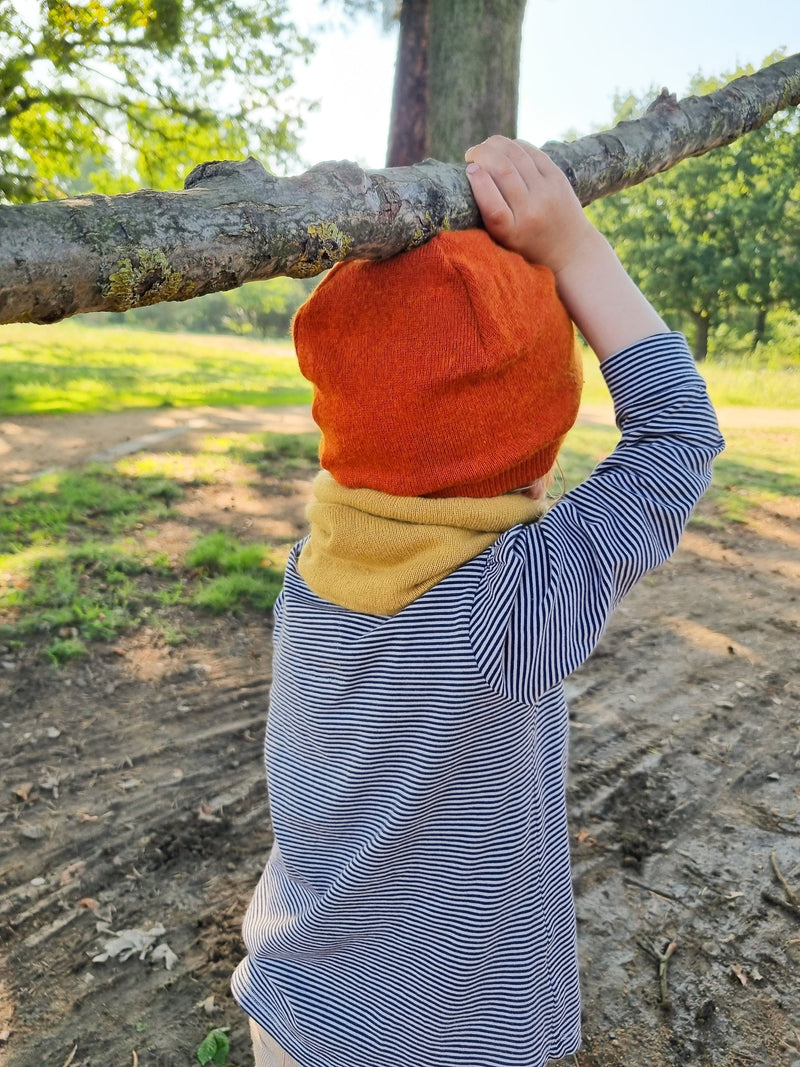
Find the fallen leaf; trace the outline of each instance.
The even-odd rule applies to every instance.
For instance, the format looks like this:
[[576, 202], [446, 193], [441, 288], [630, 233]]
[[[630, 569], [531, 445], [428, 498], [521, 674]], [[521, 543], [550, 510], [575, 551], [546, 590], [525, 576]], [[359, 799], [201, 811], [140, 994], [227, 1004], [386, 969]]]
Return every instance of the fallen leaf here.
[[88, 823], [95, 822], [99, 820], [99, 816], [95, 815], [85, 812], [77, 812], [76, 815], [80, 822], [84, 823]]
[[123, 962], [135, 954], [139, 954], [139, 959], [143, 960], [157, 939], [161, 937], [166, 931], [162, 924], [157, 924], [147, 930], [135, 928], [115, 932], [111, 931], [114, 935], [102, 945], [104, 951], [92, 958], [92, 963], [101, 963], [117, 957]]
[[198, 818], [202, 821], [213, 823], [217, 823], [222, 821], [220, 817], [214, 815], [210, 806], [206, 804], [201, 804], [198, 809]]
[[170, 971], [178, 960], [178, 956], [169, 946], [166, 942], [162, 942], [154, 949], [151, 955], [151, 960], [154, 962], [163, 961], [167, 970]]
[[731, 968], [732, 972], [738, 979], [743, 986], [746, 986], [748, 981], [748, 977], [743, 967], [739, 964], [733, 964]]
[[79, 907], [83, 907], [93, 912], [97, 911], [99, 907], [99, 903], [95, 898], [84, 897], [77, 902]]
[[85, 861], [76, 861], [64, 868], [61, 874], [59, 883], [62, 888], [80, 877], [83, 873], [86, 867]]
[[597, 844], [597, 841], [590, 834], [589, 829], [583, 828], [575, 835], [577, 840], [581, 844], [587, 844], [591, 846]]
[[25, 802], [27, 802], [34, 787], [34, 782], [24, 782], [14, 788], [13, 793]]

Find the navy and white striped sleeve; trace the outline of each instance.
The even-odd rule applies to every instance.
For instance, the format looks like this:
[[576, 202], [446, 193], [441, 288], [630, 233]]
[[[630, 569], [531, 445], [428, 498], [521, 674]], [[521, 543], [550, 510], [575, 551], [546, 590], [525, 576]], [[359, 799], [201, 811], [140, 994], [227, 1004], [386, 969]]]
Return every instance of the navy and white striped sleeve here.
[[486, 679], [498, 693], [531, 704], [583, 663], [594, 649], [614, 608], [640, 577], [673, 554], [691, 511], [710, 483], [712, 460], [725, 447], [706, 390], [682, 334], [668, 333], [648, 338], [610, 357], [601, 367], [613, 398], [621, 441], [585, 482], [572, 491], [537, 524], [512, 529], [493, 545], [473, 610], [471, 633], [476, 658]]

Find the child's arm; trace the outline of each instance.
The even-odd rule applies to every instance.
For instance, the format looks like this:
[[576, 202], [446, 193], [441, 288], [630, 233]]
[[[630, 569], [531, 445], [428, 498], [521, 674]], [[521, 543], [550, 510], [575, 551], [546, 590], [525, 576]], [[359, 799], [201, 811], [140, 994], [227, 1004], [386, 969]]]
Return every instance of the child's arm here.
[[601, 361], [641, 339], [669, 329], [629, 277], [607, 241], [589, 222], [565, 175], [547, 155], [527, 143], [495, 135], [466, 153], [468, 177], [487, 232], [500, 244], [523, 255], [528, 261], [547, 265], [555, 274], [558, 292], [571, 317]]

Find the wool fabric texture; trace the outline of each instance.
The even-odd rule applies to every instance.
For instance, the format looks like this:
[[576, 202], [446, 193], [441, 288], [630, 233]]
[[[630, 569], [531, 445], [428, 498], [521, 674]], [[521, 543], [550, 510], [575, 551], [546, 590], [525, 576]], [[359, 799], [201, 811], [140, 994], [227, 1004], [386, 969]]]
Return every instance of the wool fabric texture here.
[[353, 489], [340, 486], [328, 472], [322, 470], [314, 482], [314, 499], [307, 508], [311, 531], [298, 557], [298, 572], [310, 588], [323, 599], [353, 611], [378, 615], [395, 615], [467, 561], [482, 553], [510, 528], [536, 521], [546, 513], [548, 504], [541, 500], [532, 500], [520, 494], [508, 494], [486, 499], [455, 498], [439, 499], [394, 496], [369, 489]]
[[294, 317], [294, 340], [301, 371], [314, 385], [313, 415], [322, 432], [320, 463], [344, 487], [372, 489], [398, 496], [492, 497], [534, 482], [551, 469], [562, 441], [577, 416], [582, 379], [571, 320], [557, 295], [553, 272], [499, 246], [482, 230], [441, 233], [421, 247], [382, 262], [355, 260], [336, 265]]

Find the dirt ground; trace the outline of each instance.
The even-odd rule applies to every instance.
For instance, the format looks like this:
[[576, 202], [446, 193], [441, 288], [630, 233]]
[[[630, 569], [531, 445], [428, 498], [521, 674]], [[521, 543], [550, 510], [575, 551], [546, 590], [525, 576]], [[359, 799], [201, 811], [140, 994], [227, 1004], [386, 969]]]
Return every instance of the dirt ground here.
[[[585, 1047], [572, 1062], [583, 1067], [800, 1065], [800, 674], [798, 670], [800, 501], [787, 499], [745, 528], [711, 525], [705, 503], [672, 562], [642, 583], [621, 607], [595, 655], [568, 683], [573, 724], [569, 794], [585, 1007]], [[238, 925], [271, 843], [262, 761], [262, 736], [270, 683], [271, 619], [253, 613], [219, 619], [193, 616], [193, 641], [171, 648], [146, 629], [93, 649], [89, 658], [57, 670], [33, 659], [35, 649], [0, 649], [0, 1061], [7, 1067], [185, 1067], [209, 1029], [229, 1026], [231, 1067], [250, 1064], [245, 1024], [228, 991], [228, 975], [242, 953]], [[158, 450], [192, 449], [194, 436], [221, 428], [253, 429], [263, 415], [202, 410], [62, 421], [16, 419], [5, 424], [5, 479], [21, 479], [41, 470], [143, 447]], [[218, 485], [192, 488], [159, 535], [172, 544], [198, 523], [216, 521], [234, 530], [302, 532], [309, 482], [298, 479], [289, 495], [228, 494]], [[286, 430], [306, 429], [307, 411], [283, 411]], [[656, 954], [669, 955], [662, 998]], [[128, 952], [116, 955], [124, 930]]]

